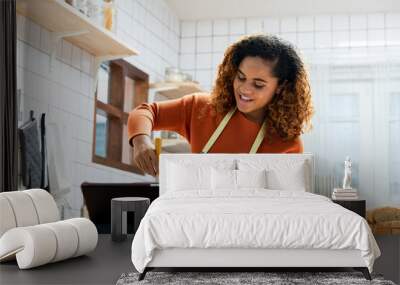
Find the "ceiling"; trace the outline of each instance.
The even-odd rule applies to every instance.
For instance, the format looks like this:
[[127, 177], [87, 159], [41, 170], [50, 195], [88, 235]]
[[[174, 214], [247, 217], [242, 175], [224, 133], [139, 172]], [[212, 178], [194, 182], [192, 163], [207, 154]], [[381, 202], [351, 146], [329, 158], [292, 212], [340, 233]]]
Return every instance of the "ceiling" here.
[[252, 17], [263, 17], [274, 16], [278, 17], [308, 15], [335, 14], [340, 14], [345, 13], [349, 14], [366, 13], [389, 12], [400, 12], [400, 0], [319, 0], [165, 0], [168, 4], [176, 13], [180, 20], [218, 19], [223, 18]]

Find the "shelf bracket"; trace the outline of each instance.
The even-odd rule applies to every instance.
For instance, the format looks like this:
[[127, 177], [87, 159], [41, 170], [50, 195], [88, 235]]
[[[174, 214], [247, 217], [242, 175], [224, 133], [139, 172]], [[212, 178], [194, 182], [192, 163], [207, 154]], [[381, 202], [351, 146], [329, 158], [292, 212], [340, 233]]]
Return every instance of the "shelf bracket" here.
[[54, 63], [56, 55], [56, 50], [58, 45], [61, 41], [64, 38], [68, 37], [77, 36], [89, 33], [89, 31], [87, 30], [83, 30], [79, 31], [61, 32], [50, 32], [50, 72], [54, 66]]
[[130, 55], [106, 55], [104, 56], [99, 56], [95, 57], [95, 60], [92, 72], [93, 76], [95, 76], [99, 68], [102, 63], [102, 62], [107, 61], [119, 59], [126, 57], [132, 56]]
[[[95, 93], [96, 92], [98, 81], [98, 70], [103, 62], [106, 61], [114, 60], [132, 56], [133, 55], [127, 55], [121, 54], [123, 55], [110, 55], [98, 56], [94, 58], [94, 63], [92, 67], [92, 75], [94, 79], [92, 82], [93, 82], [91, 92]], [[94, 94], [93, 98], [95, 98], [95, 94]]]

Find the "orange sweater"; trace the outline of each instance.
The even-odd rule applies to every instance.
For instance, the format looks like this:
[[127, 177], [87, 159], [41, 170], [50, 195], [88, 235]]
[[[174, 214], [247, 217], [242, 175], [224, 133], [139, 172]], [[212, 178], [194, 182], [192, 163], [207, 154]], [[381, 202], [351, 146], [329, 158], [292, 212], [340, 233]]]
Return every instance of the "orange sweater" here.
[[[174, 131], [185, 137], [191, 145], [191, 149], [193, 153], [200, 153], [207, 142], [225, 115], [216, 113], [213, 108], [209, 103], [210, 96], [206, 93], [197, 93], [195, 94], [187, 95], [179, 99], [149, 104], [145, 103], [139, 106], [130, 112], [128, 120], [128, 130], [129, 142], [134, 137], [140, 134], [145, 134], [150, 135], [152, 130], [163, 130]], [[250, 150], [260, 128], [260, 125], [247, 119], [241, 112], [237, 110], [215, 143], [208, 152], [213, 153], [248, 153]], [[291, 141], [284, 141], [277, 135], [272, 138], [272, 143], [267, 142], [265, 138], [257, 152], [260, 153], [303, 153], [303, 147], [301, 139], [297, 138]]]

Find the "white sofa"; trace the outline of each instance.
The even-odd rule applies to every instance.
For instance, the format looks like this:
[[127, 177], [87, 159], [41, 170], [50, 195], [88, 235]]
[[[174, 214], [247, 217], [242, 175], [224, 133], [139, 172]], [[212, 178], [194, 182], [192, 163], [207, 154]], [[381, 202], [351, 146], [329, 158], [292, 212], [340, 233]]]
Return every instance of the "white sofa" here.
[[89, 220], [85, 218], [76, 218], [60, 221], [58, 209], [52, 196], [47, 191], [40, 189], [31, 189], [31, 190], [7, 192], [0, 193], [0, 262], [16, 259], [20, 269], [26, 269], [83, 255], [95, 249], [98, 239], [98, 234], [95, 225]]

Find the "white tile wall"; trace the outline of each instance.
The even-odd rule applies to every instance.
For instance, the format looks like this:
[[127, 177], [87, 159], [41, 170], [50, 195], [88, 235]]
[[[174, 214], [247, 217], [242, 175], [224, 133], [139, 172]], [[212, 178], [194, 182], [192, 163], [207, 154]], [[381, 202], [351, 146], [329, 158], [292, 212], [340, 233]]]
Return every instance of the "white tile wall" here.
[[368, 29], [367, 34], [367, 42], [368, 46], [384, 46], [385, 44], [385, 30], [383, 29]]
[[31, 21], [27, 21], [28, 25], [28, 31], [27, 29], [28, 35], [27, 33], [28, 40], [34, 48], [40, 49], [40, 26], [35, 23]]
[[216, 35], [228, 35], [229, 33], [229, 24], [228, 20], [227, 20], [221, 19], [223, 20], [214, 20], [213, 23], [213, 34]]
[[246, 30], [246, 26], [245, 19], [232, 19], [230, 20], [229, 33], [232, 35], [240, 35], [245, 34]]
[[350, 33], [350, 43], [351, 47], [363, 47], [367, 46], [367, 30], [351, 30]]
[[263, 32], [263, 19], [261, 18], [248, 18], [246, 22], [246, 34], [261, 33]]
[[180, 68], [185, 69], [195, 69], [195, 62], [196, 64], [195, 58], [195, 54], [182, 54], [180, 57]]
[[183, 38], [182, 36], [181, 43], [181, 50], [180, 50], [182, 54], [189, 53], [195, 53], [196, 49], [196, 38]]
[[400, 13], [390, 13], [386, 14], [386, 27], [389, 28], [400, 28]]
[[[280, 18], [276, 17], [253, 18], [218, 19], [195, 21], [181, 21], [181, 32], [180, 67], [186, 72], [195, 74], [195, 79], [202, 83], [204, 89], [213, 85], [218, 64], [222, 61], [224, 52], [229, 45], [244, 35], [260, 32], [278, 35], [294, 44], [307, 55], [312, 55], [320, 50], [328, 51], [332, 49], [355, 50], [361, 50], [365, 48], [395, 48], [400, 46], [400, 13], [381, 13], [377, 12], [369, 14], [343, 14], [298, 16]], [[211, 55], [211, 66], [209, 59]], [[210, 75], [206, 76], [207, 71]], [[211, 81], [207, 82], [208, 77]]]
[[91, 62], [92, 58], [88, 52], [84, 50], [81, 50], [81, 71], [85, 73], [89, 74], [91, 70]]
[[339, 30], [348, 30], [349, 28], [350, 23], [349, 22], [349, 15], [333, 15], [332, 18], [332, 28], [334, 31]]
[[76, 46], [72, 46], [72, 58], [71, 62], [72, 66], [78, 70], [80, 70], [81, 64], [81, 50], [80, 48]]
[[333, 47], [348, 47], [350, 42], [349, 43], [350, 38], [350, 34], [348, 30], [334, 30], [332, 34], [332, 41]]
[[314, 48], [314, 33], [312, 32], [301, 32], [297, 34], [297, 40], [299, 49], [300, 48], [306, 49], [310, 49]]
[[329, 15], [317, 15], [319, 16], [315, 16], [315, 31], [330, 31], [332, 28], [332, 17]]
[[367, 15], [351, 15], [350, 18], [350, 29], [355, 30], [363, 29], [367, 29]]
[[203, 87], [204, 85], [204, 88], [210, 88], [212, 75], [212, 71], [210, 70], [197, 70], [196, 73], [196, 78]]
[[300, 16], [302, 17], [298, 17], [298, 26], [297, 28], [298, 32], [310, 32], [314, 31], [314, 17], [312, 16]]
[[243, 37], [245, 35], [243, 34], [232, 34], [234, 35], [229, 35], [229, 44], [231, 44], [237, 41]]
[[290, 42], [295, 45], [297, 45], [298, 42], [297, 39], [298, 34], [294, 32], [282, 32], [281, 34], [280, 32], [280, 37]]
[[210, 53], [200, 53], [202, 54], [197, 54], [196, 59], [196, 69], [211, 69], [212, 67], [212, 54]]
[[211, 52], [212, 50], [212, 37], [208, 36], [206, 37], [197, 37], [196, 48], [196, 52], [199, 53]]
[[27, 38], [27, 21], [29, 21], [30, 20], [24, 17], [19, 14], [17, 14], [17, 37], [19, 38], [23, 38], [23, 39]]
[[222, 63], [223, 57], [223, 53], [221, 52], [217, 53], [213, 53], [212, 56], [212, 67], [213, 69], [217, 69], [219, 64]]
[[296, 32], [297, 30], [297, 21], [296, 17], [285, 17], [281, 19], [281, 23], [280, 28], [281, 33], [285, 33]]
[[200, 36], [206, 36], [210, 37], [212, 34], [212, 21], [199, 21], [197, 24], [197, 31], [196, 36], [202, 37]]
[[392, 46], [396, 46], [400, 45], [400, 28], [394, 29], [396, 28], [389, 28], [391, 29], [387, 29], [386, 32], [387, 45]]
[[62, 48], [61, 57], [60, 59], [65, 62], [63, 63], [69, 64], [71, 63], [72, 57], [72, 44], [67, 41], [62, 41]]
[[278, 18], [266, 18], [264, 19], [263, 28], [265, 33], [278, 34], [280, 31], [280, 22]]
[[368, 14], [367, 17], [367, 25], [368, 29], [384, 29], [385, 27], [385, 15], [382, 13], [376, 13], [374, 14]]
[[[45, 53], [49, 54], [50, 52], [50, 45], [51, 41], [50, 34], [47, 30], [41, 29], [40, 40], [41, 41], [40, 45], [40, 49], [44, 51]], [[24, 38], [26, 37], [20, 36], [20, 38]]]
[[187, 37], [195, 37], [196, 35], [196, 22], [194, 21], [184, 21], [182, 22], [181, 23], [181, 34], [182, 38]]
[[[80, 184], [84, 181], [122, 182], [153, 181], [151, 176], [141, 176], [97, 165], [91, 162], [91, 151], [93, 139], [94, 97], [93, 87], [94, 79], [93, 74], [94, 56], [64, 40], [57, 46], [56, 53], [57, 57], [50, 71], [50, 32], [22, 16], [18, 15], [17, 20], [17, 58], [18, 72], [17, 85], [22, 91], [24, 121], [29, 117], [29, 110], [34, 110], [37, 118], [42, 113], [47, 113], [47, 123], [56, 124], [63, 136], [62, 145], [58, 146], [65, 159], [65, 180], [70, 181], [72, 190], [67, 199], [70, 203], [71, 208], [67, 209], [66, 217], [79, 215], [83, 200], [80, 188]], [[117, 19], [116, 35], [139, 51], [141, 56], [128, 57], [127, 60], [150, 75], [150, 81], [160, 80], [163, 76], [165, 67], [170, 66], [178, 66], [179, 62], [184, 66], [195, 68], [195, 34], [195, 23], [186, 25], [181, 34], [179, 19], [163, 0], [153, 1], [122, 0], [117, 2]], [[180, 39], [181, 35], [187, 35], [193, 37], [185, 49], [192, 54], [179, 58], [179, 53], [182, 43]], [[209, 61], [207, 68], [211, 67], [212, 31], [210, 23], [208, 33], [210, 41], [208, 45]], [[207, 29], [201, 24], [199, 34], [205, 34]], [[205, 49], [202, 44], [198, 50]]]
[[213, 39], [213, 46], [212, 51], [215, 52], [224, 52], [226, 48], [228, 45], [229, 41], [229, 37], [226, 35], [224, 36], [214, 36]]

